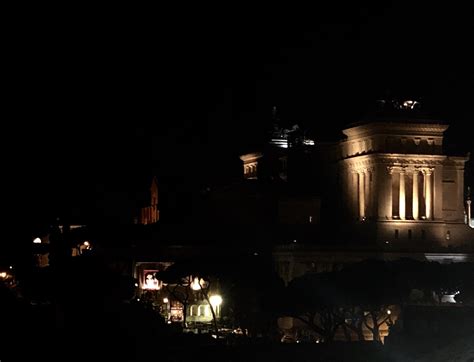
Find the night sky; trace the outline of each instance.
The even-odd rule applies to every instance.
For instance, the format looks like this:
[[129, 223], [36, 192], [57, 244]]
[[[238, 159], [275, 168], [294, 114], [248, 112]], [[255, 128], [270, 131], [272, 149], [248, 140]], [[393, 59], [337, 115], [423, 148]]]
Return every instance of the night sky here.
[[311, 8], [289, 6], [258, 9], [237, 4], [217, 8], [208, 6], [147, 9], [76, 9], [57, 16], [36, 17], [33, 11], [18, 17], [6, 35], [3, 72], [6, 105], [11, 111], [4, 113], [2, 146], [7, 179], [6, 210], [15, 219], [32, 220], [61, 213], [70, 213], [83, 217], [89, 214], [100, 215], [111, 209], [118, 214], [132, 203], [134, 188], [153, 173], [158, 174], [169, 185], [206, 184], [233, 172], [239, 152], [250, 150], [258, 143], [268, 124], [272, 106], [277, 106], [282, 119], [310, 129], [316, 141], [338, 139], [342, 125], [356, 121], [379, 97], [390, 94], [420, 97], [432, 113], [453, 125], [447, 134], [450, 152], [464, 153], [473, 149], [472, 136], [463, 123], [474, 119], [473, 23], [473, 5], [455, 8], [448, 4], [424, 6], [398, 2], [370, 5], [360, 2], [351, 5], [335, 2], [330, 5], [311, 4]]

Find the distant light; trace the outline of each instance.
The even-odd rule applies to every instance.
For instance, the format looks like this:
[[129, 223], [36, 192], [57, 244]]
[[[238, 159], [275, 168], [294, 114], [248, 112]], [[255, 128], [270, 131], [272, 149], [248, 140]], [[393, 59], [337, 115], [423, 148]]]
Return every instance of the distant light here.
[[137, 298], [137, 301], [140, 301], [140, 298]]
[[293, 243], [296, 243], [298, 241], [295, 239], [294, 238]]
[[88, 241], [84, 241], [83, 245], [84, 243], [84, 246], [90, 246], [90, 243]]
[[211, 306], [215, 307], [221, 305], [222, 303], [222, 297], [219, 295], [211, 295], [209, 299]]
[[256, 252], [255, 251], [253, 255], [255, 256], [258, 256], [258, 253]]
[[163, 297], [163, 303], [168, 303], [169, 301], [169, 299], [165, 297], [164, 299]]
[[0, 274], [0, 278], [4, 278], [3, 279], [7, 277], [7, 273], [5, 272], [1, 272]]
[[33, 243], [38, 244], [42, 243], [41, 239], [37, 237], [37, 239], [36, 237], [33, 241]]
[[411, 100], [407, 100], [402, 103], [402, 107], [400, 108], [407, 109], [413, 109], [420, 103], [417, 101]]
[[389, 315], [392, 313], [390, 309], [388, 309], [387, 312], [388, 316]]
[[172, 323], [171, 320], [167, 320], [169, 321], [166, 323], [171, 324]]
[[138, 287], [138, 283], [135, 283], [134, 286], [137, 287]]
[[282, 148], [288, 148], [288, 142], [286, 138], [272, 138], [270, 142], [270, 144], [271, 144], [277, 147]]
[[385, 241], [385, 244], [389, 244], [389, 241]]
[[304, 145], [314, 146], [315, 144], [314, 140], [308, 139], [306, 139], [303, 141]]
[[10, 264], [9, 269], [13, 269], [13, 266], [11, 265]]

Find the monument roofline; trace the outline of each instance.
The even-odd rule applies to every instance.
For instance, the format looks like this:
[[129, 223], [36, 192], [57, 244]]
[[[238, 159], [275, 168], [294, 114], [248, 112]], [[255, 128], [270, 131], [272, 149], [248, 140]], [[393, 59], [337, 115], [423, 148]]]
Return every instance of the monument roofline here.
[[420, 120], [392, 121], [384, 119], [376, 122], [362, 122], [354, 123], [350, 125], [342, 131], [347, 137], [361, 137], [365, 135], [376, 134], [411, 134], [409, 135], [420, 134], [442, 137], [444, 132], [449, 128], [448, 124], [433, 120]]

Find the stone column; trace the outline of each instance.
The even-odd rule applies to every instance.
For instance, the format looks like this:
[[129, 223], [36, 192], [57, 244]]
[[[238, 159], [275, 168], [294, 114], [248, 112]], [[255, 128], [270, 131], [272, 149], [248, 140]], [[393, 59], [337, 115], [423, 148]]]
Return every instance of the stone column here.
[[350, 191], [351, 207], [351, 215], [353, 219], [353, 220], [358, 219], [359, 215], [358, 191], [358, 173], [356, 172], [352, 172], [351, 177], [352, 175], [352, 187]]
[[359, 177], [359, 217], [361, 220], [366, 217], [365, 216], [365, 175], [363, 171], [362, 171], [358, 173]]
[[377, 165], [377, 179], [378, 177], [377, 186], [377, 215], [380, 220], [392, 219], [392, 169], [383, 164]]
[[368, 209], [369, 207], [368, 215], [370, 218], [374, 218], [375, 214], [375, 207], [376, 187], [376, 175], [373, 168], [371, 168], [368, 173], [369, 177], [369, 183], [368, 192], [369, 198]]
[[406, 218], [406, 204], [405, 183], [405, 170], [402, 168], [399, 173], [400, 177], [399, 198], [399, 215], [400, 219], [405, 220]]
[[[442, 183], [443, 175], [443, 165], [436, 165], [433, 169], [433, 175], [432, 182], [433, 186], [432, 207], [432, 218], [435, 220], [443, 220], [443, 181]], [[461, 211], [461, 220], [463, 216], [463, 214]]]
[[365, 169], [364, 173], [364, 177], [365, 183], [364, 182], [365, 207], [365, 214], [366, 218], [371, 216], [370, 207], [371, 207], [370, 202], [371, 198], [370, 187], [370, 171]]
[[414, 220], [418, 220], [419, 218], [419, 194], [418, 196], [419, 187], [418, 176], [419, 172], [416, 168], [413, 172], [413, 192], [412, 207], [412, 211]]
[[432, 215], [432, 181], [431, 183], [432, 170], [430, 169], [426, 169], [424, 173], [425, 177], [425, 215], [427, 220], [431, 219]]

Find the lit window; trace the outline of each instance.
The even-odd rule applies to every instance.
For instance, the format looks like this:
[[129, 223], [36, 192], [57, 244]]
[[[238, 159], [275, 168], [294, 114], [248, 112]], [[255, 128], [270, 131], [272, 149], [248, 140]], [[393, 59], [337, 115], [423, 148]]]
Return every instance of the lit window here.
[[198, 308], [198, 316], [205, 316], [206, 314], [206, 307], [209, 307], [206, 305], [200, 305]]

